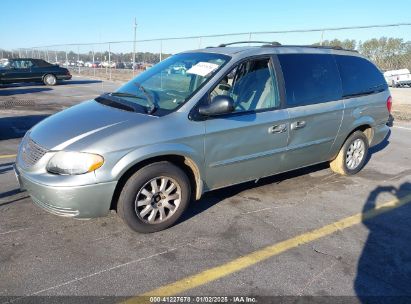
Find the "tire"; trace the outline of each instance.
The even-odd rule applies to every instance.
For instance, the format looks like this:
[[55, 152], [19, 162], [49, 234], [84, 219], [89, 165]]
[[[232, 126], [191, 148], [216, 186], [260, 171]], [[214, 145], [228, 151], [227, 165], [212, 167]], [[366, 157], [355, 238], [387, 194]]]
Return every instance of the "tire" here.
[[[356, 131], [348, 137], [341, 148], [336, 158], [330, 162], [330, 166], [331, 170], [339, 174], [348, 176], [349, 175], [353, 175], [359, 172], [364, 166], [367, 159], [369, 146], [368, 139], [362, 131]], [[351, 154], [351, 158], [349, 157]]]
[[[142, 233], [151, 233], [166, 229], [175, 223], [180, 217], [188, 206], [191, 196], [191, 191], [190, 182], [186, 174], [178, 167], [167, 161], [162, 161], [145, 166], [130, 177], [125, 184], [120, 194], [117, 209], [118, 214], [122, 219], [132, 230]], [[157, 189], [154, 190], [153, 183], [157, 184]], [[167, 179], [168, 180], [163, 187], [163, 182]]]
[[53, 86], [57, 83], [57, 79], [56, 79], [55, 75], [51, 74], [46, 74], [43, 78], [43, 83], [48, 86]]

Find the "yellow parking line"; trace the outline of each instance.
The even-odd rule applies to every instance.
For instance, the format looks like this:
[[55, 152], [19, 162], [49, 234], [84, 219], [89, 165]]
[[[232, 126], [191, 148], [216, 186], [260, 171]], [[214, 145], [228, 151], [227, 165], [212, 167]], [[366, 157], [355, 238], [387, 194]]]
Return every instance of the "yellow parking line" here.
[[16, 156], [16, 154], [11, 154], [9, 155], [0, 155], [0, 159], [13, 158], [17, 157]]
[[411, 202], [411, 194], [400, 199], [396, 199], [380, 205], [364, 213], [359, 213], [322, 227], [275, 244], [256, 251], [247, 255], [240, 257], [222, 265], [209, 269], [147, 292], [137, 297], [128, 299], [123, 303], [135, 303], [148, 302], [148, 296], [172, 296], [208, 283], [229, 275], [268, 259], [289, 250], [316, 240], [352, 226], [360, 223], [364, 220], [370, 219]]

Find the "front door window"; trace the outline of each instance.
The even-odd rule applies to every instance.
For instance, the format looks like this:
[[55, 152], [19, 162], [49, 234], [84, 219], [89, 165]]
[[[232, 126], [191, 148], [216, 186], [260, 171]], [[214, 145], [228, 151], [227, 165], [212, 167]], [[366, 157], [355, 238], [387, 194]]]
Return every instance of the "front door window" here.
[[218, 95], [228, 95], [232, 97], [235, 103], [235, 112], [246, 112], [279, 107], [278, 91], [276, 85], [274, 72], [271, 66], [270, 59], [266, 58], [264, 59], [249, 60], [240, 64], [224, 77], [211, 93], [211, 98], [212, 98]]

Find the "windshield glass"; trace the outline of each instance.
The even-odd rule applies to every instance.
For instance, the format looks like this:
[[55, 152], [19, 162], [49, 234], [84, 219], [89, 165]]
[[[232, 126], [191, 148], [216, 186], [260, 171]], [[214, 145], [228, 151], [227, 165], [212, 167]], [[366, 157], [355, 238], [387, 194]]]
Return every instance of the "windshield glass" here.
[[129, 102], [136, 103], [141, 106], [162, 110], [161, 112], [168, 112], [173, 110], [186, 101], [228, 61], [230, 57], [225, 55], [206, 53], [185, 53], [172, 56], [147, 70], [130, 81], [123, 86], [115, 93], [117, 97], [125, 99]]

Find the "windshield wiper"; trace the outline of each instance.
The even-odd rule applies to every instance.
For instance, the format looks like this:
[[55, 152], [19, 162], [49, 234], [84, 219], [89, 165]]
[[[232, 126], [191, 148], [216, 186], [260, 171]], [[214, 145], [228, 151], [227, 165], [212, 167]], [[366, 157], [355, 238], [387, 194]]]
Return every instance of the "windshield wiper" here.
[[134, 102], [127, 101], [127, 100], [120, 97], [128, 97], [141, 99], [145, 100], [145, 98], [135, 95], [129, 93], [117, 92], [112, 92], [110, 93], [105, 93], [95, 99], [97, 101], [103, 104], [116, 107], [125, 110], [137, 112], [142, 112], [146, 111], [147, 107]]
[[114, 100], [111, 98], [108, 97], [111, 95], [107, 94], [104, 94], [94, 99], [98, 102], [105, 105], [123, 110], [127, 111], [136, 112], [136, 108], [128, 104]]
[[110, 94], [108, 95], [119, 97], [127, 97], [141, 99], [146, 99], [141, 97], [140, 96], [129, 93], [121, 92], [112, 92], [107, 94]]
[[152, 114], [157, 108], [157, 106], [152, 97], [147, 91], [140, 83], [136, 82], [133, 83], [143, 92], [143, 93], [146, 97], [148, 102], [149, 102], [150, 106], [148, 109], [148, 114]]
[[143, 99], [148, 101], [150, 105], [149, 106], [147, 110], [148, 115], [149, 114], [152, 114], [157, 108], [153, 101], [152, 101], [151, 97], [147, 92], [142, 90], [146, 97], [146, 98], [133, 94], [124, 92], [115, 92], [109, 93], [109, 95], [117, 97], [126, 97], [139, 99]]

